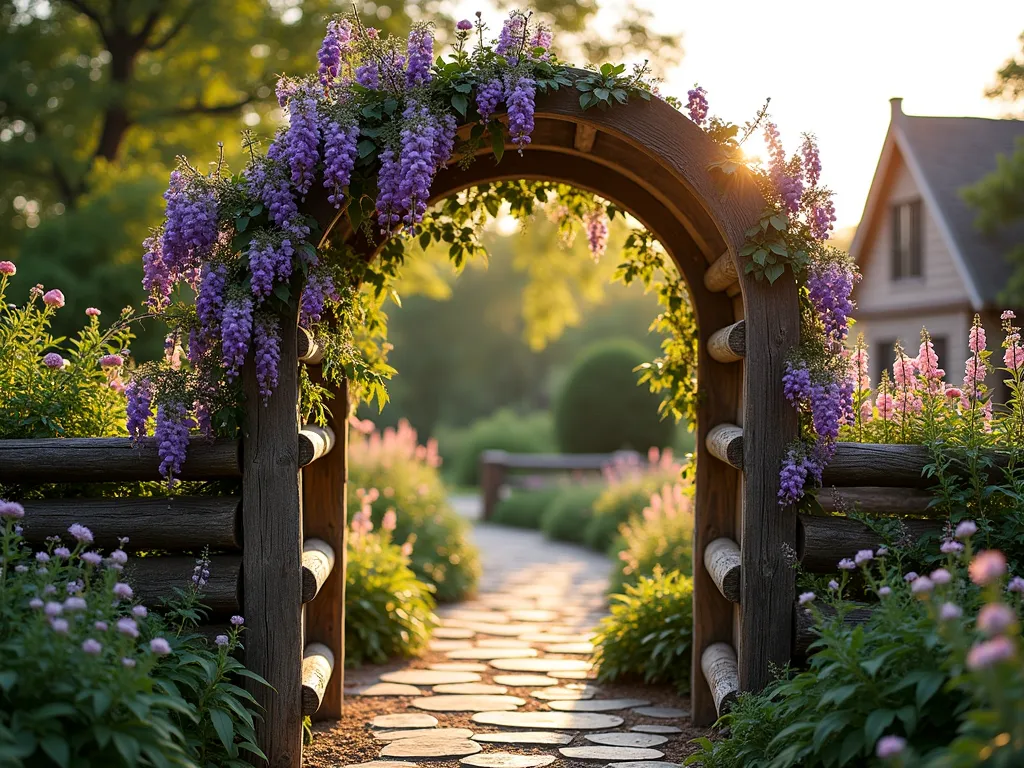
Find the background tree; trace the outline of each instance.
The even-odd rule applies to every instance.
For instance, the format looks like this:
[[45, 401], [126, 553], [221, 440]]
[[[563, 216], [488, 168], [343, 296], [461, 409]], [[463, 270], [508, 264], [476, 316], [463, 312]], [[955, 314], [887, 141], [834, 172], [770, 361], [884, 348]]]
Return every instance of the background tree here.
[[[999, 156], [995, 170], [964, 191], [964, 199], [978, 210], [977, 224], [983, 231], [991, 232], [1024, 219], [1024, 137], [1017, 139], [1015, 152], [1009, 156]], [[1022, 48], [1021, 54], [1009, 60], [997, 73], [996, 83], [985, 93], [990, 98], [1007, 100], [1017, 109], [1024, 105], [1024, 32], [1020, 37]], [[1003, 299], [1015, 306], [1024, 305], [1024, 242], [1016, 244], [1007, 256], [1017, 267], [1004, 293]]]
[[[68, 297], [67, 323], [88, 305], [112, 312], [140, 301], [140, 243], [159, 218], [167, 175], [178, 155], [186, 154], [196, 163], [216, 161], [221, 139], [227, 163], [239, 169], [243, 157], [238, 135], [246, 126], [268, 136], [282, 117], [272, 90], [278, 74], [313, 69], [326, 15], [348, 9], [349, 3], [321, 0], [0, 0], [0, 213], [0, 259], [14, 259], [26, 280], [63, 288]], [[644, 48], [662, 63], [679, 56], [678, 38], [651, 33], [651, 18], [637, 9], [624, 11], [621, 24], [605, 39], [590, 30], [599, 8], [596, 1], [533, 0], [529, 5], [559, 31], [559, 49], [595, 60], [629, 56]], [[406, 30], [411, 20], [437, 20], [439, 39], [451, 28], [445, 0], [358, 2], [366, 23], [388, 30]], [[514, 3], [498, 0], [502, 9]]]

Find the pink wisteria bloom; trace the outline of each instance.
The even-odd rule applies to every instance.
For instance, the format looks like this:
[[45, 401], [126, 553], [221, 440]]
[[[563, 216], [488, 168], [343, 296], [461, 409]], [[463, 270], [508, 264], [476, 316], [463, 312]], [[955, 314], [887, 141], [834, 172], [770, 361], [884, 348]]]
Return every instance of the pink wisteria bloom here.
[[972, 327], [969, 334], [969, 349], [976, 354], [985, 351], [987, 342], [985, 330], [977, 321]]

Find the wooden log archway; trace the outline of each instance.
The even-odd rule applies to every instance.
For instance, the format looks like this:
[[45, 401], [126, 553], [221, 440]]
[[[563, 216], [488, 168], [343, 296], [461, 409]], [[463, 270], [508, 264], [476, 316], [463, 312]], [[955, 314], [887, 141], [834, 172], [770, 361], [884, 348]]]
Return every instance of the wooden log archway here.
[[[476, 184], [509, 179], [546, 180], [567, 183], [595, 193], [628, 210], [661, 241], [688, 283], [699, 327], [696, 523], [694, 546], [693, 719], [705, 725], [716, 717], [716, 701], [728, 700], [729, 680], [706, 681], [701, 662], [704, 652], [724, 642], [735, 650], [738, 684], [743, 690], [760, 689], [770, 681], [769, 663], [784, 664], [791, 658], [794, 575], [789, 558], [796, 545], [796, 511], [777, 505], [778, 474], [786, 447], [797, 435], [796, 414], [783, 397], [782, 377], [786, 355], [799, 339], [799, 313], [795, 283], [785, 278], [772, 287], [745, 275], [739, 253], [746, 229], [758, 219], [765, 203], [745, 170], [726, 180], [708, 167], [721, 156], [721, 148], [689, 120], [662, 100], [635, 101], [606, 111], [581, 111], [575, 90], [569, 89], [539, 97], [532, 140], [521, 156], [510, 145], [499, 165], [486, 155], [464, 170], [453, 166], [438, 173], [433, 188], [434, 202]], [[705, 564], [704, 549], [719, 538], [737, 542], [740, 549], [739, 605], [725, 597]], [[715, 332], [745, 319], [745, 358], [709, 354], [708, 341]], [[713, 429], [726, 423], [742, 427], [740, 470], [715, 455]], [[329, 232], [339, 218], [319, 190], [305, 202], [330, 237], [352, 237], [344, 224]]]

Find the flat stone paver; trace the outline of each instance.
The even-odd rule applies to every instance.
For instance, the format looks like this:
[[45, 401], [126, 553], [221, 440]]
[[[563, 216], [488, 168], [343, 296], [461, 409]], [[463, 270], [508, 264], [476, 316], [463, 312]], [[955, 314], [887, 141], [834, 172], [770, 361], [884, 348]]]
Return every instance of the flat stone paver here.
[[630, 761], [626, 762], [616, 762], [610, 763], [604, 768], [679, 768], [679, 764], [675, 763], [662, 761]]
[[547, 712], [542, 711], [525, 712], [510, 711], [512, 712], [484, 712], [473, 715], [472, 719], [474, 723], [514, 728], [564, 730], [599, 730], [618, 727], [624, 722], [622, 718], [617, 716], [597, 713]]
[[557, 700], [549, 702], [549, 707], [553, 710], [567, 712], [594, 712], [615, 711], [648, 705], [649, 701], [637, 699], [576, 699], [574, 700]]
[[417, 687], [410, 685], [395, 683], [382, 682], [368, 686], [357, 688], [351, 691], [352, 694], [359, 696], [420, 696], [423, 692]]
[[686, 710], [677, 708], [661, 707], [652, 707], [644, 706], [633, 710], [636, 714], [654, 718], [669, 719], [680, 719], [689, 717], [690, 713]]
[[428, 669], [438, 671], [482, 672], [487, 671], [487, 665], [478, 662], [460, 661], [454, 661], [450, 662], [439, 662], [428, 665]]
[[484, 683], [459, 683], [455, 684], [440, 685], [432, 687], [432, 692], [436, 694], [484, 695], [502, 695], [506, 694], [508, 689], [504, 686]]
[[585, 734], [586, 741], [602, 745], [626, 747], [636, 747], [647, 748], [660, 746], [668, 742], [668, 737], [659, 735], [631, 732], [611, 732], [607, 733]]
[[537, 699], [547, 701], [574, 701], [592, 699], [596, 694], [596, 690], [591, 690], [586, 688], [578, 689], [574, 689], [558, 687], [552, 688], [544, 688], [531, 692], [531, 696]]
[[568, 747], [560, 748], [560, 753], [564, 756], [569, 758], [587, 760], [631, 760], [635, 761], [650, 760], [656, 760], [664, 757], [664, 753], [659, 750], [638, 748], [594, 745], [596, 746]]
[[496, 752], [497, 753], [479, 754], [461, 759], [460, 764], [477, 768], [535, 768], [548, 765], [555, 761], [555, 755], [526, 755]]
[[577, 672], [586, 673], [593, 667], [589, 661], [570, 659], [532, 658], [513, 658], [511, 659], [497, 659], [490, 662], [490, 666], [503, 671], [524, 672]]
[[523, 698], [505, 695], [438, 695], [415, 699], [410, 703], [411, 707], [437, 712], [483, 712], [512, 711], [527, 703]]
[[434, 639], [464, 640], [468, 640], [474, 638], [474, 632], [469, 629], [458, 627], [451, 627], [439, 626], [433, 630], [432, 635]]
[[375, 717], [371, 723], [371, 727], [383, 729], [387, 728], [402, 729], [432, 728], [438, 724], [438, 720], [433, 716], [423, 713], [398, 713]]
[[675, 726], [671, 726], [652, 724], [640, 724], [632, 726], [630, 730], [636, 732], [656, 734], [679, 734], [683, 730]]
[[517, 674], [500, 674], [493, 677], [495, 683], [511, 687], [538, 687], [559, 686], [558, 680], [545, 675]]
[[451, 650], [446, 653], [447, 657], [454, 660], [482, 660], [486, 661], [502, 659], [532, 658], [538, 656], [538, 650], [528, 647], [472, 647], [464, 649]]
[[415, 729], [377, 732], [373, 735], [380, 741], [393, 741], [408, 738], [448, 738], [462, 740], [472, 738], [474, 734], [472, 730], [461, 728], [433, 728], [431, 729]]
[[475, 734], [472, 739], [483, 743], [533, 745], [566, 745], [572, 742], [574, 735], [552, 731], [533, 731]]
[[385, 757], [412, 758], [459, 758], [475, 754], [482, 750], [481, 746], [476, 742], [464, 739], [426, 738], [408, 738], [394, 741], [386, 745], [381, 751], [381, 755]]
[[380, 680], [384, 682], [388, 682], [412, 685], [432, 685], [477, 682], [481, 680], [480, 675], [472, 672], [413, 669], [406, 669], [381, 675]]

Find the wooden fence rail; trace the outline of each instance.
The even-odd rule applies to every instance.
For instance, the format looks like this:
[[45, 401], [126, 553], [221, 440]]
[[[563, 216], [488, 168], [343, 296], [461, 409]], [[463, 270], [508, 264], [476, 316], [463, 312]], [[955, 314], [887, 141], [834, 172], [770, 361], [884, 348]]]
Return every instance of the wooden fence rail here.
[[[122, 536], [130, 538], [125, 548], [170, 554], [133, 558], [125, 569], [141, 602], [152, 606], [191, 580], [196, 556], [206, 547], [212, 552], [203, 601], [210, 609], [209, 624], [199, 629], [212, 637], [224, 631], [232, 614], [246, 616], [245, 665], [271, 683], [272, 689], [245, 681], [264, 711], [256, 732], [272, 768], [297, 768], [301, 763], [301, 717], [339, 718], [342, 710], [346, 509], [345, 504], [348, 388], [330, 385], [332, 414], [326, 426], [298, 425], [298, 365], [301, 357], [314, 379], [326, 385], [315, 366], [322, 361], [322, 346], [292, 318], [282, 318], [283, 326], [297, 329], [282, 339], [279, 385], [265, 405], [259, 394], [251, 358], [243, 370], [243, 387], [250, 405], [241, 440], [191, 438], [181, 480], [239, 480], [240, 494], [224, 496], [178, 496], [126, 498], [62, 498], [25, 501], [24, 535], [32, 544], [41, 544], [50, 536], [66, 535], [69, 524], [80, 523], [93, 530], [96, 546], [111, 550]], [[14, 485], [123, 482], [161, 479], [155, 439], [76, 438], [68, 439], [0, 440], [0, 483]]]

